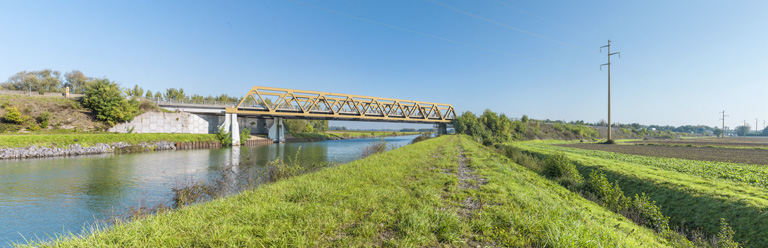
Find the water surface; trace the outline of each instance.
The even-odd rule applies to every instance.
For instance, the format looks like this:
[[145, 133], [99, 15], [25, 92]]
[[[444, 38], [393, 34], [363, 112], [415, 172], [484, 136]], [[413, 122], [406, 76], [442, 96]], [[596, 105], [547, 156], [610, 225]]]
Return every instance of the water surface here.
[[[222, 169], [229, 167], [237, 171], [260, 170], [270, 161], [294, 156], [300, 148], [299, 157], [300, 161], [344, 163], [359, 159], [364, 148], [379, 139], [351, 139], [344, 140], [265, 145], [250, 147], [171, 151], [125, 154], [111, 154], [84, 156], [0, 161], [0, 247], [8, 246], [12, 243], [23, 243], [27, 240], [50, 240], [53, 236], [71, 233], [80, 234], [98, 220], [105, 220], [113, 212], [120, 212], [131, 206], [150, 205], [162, 202], [169, 202], [172, 197], [172, 188], [220, 177]], [[386, 142], [395, 146], [405, 146], [417, 136], [385, 137]]]

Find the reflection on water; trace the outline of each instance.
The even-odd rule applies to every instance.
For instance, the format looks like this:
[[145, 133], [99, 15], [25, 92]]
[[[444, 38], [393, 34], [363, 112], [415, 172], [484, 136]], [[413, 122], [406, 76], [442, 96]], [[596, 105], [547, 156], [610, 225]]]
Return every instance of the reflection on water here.
[[[105, 213], [113, 209], [120, 210], [143, 202], [147, 204], [168, 202], [171, 197], [171, 189], [180, 185], [220, 178], [220, 172], [229, 166], [236, 173], [243, 171], [258, 172], [270, 161], [292, 157], [301, 149], [298, 159], [302, 161], [345, 163], [359, 158], [364, 147], [378, 140], [372, 139], [345, 140], [265, 145], [261, 146], [198, 150], [164, 151], [130, 154], [113, 154], [89, 156], [0, 161], [0, 246], [7, 246], [12, 242], [23, 242], [27, 240], [47, 240], [52, 236], [65, 233], [78, 233], [96, 220], [103, 220]], [[388, 143], [400, 146], [408, 144], [416, 136], [386, 137]]]

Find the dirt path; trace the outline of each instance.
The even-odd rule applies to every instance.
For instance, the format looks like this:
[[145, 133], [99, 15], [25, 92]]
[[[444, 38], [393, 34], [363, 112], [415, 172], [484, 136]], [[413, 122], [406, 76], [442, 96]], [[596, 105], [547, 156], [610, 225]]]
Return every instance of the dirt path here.
[[[485, 184], [485, 179], [478, 176], [474, 173], [475, 171], [471, 169], [467, 166], [467, 158], [463, 154], [463, 150], [459, 147], [458, 169], [456, 174], [460, 182], [459, 187], [460, 190], [469, 189], [479, 189], [479, 185]], [[483, 207], [480, 199], [475, 199], [471, 197], [466, 197], [462, 203], [462, 207], [459, 211], [460, 215], [465, 218], [472, 218], [475, 211]]]

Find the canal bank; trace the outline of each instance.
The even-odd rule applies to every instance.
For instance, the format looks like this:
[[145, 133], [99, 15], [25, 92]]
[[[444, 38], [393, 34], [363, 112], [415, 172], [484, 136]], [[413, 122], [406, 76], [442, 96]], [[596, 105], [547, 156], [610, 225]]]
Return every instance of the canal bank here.
[[[234, 184], [248, 183], [248, 179], [260, 175], [271, 160], [298, 160], [302, 163], [330, 163], [339, 164], [351, 162], [361, 157], [365, 148], [381, 139], [354, 139], [316, 142], [306, 142], [206, 149], [183, 149], [141, 153], [114, 153], [52, 158], [35, 158], [19, 160], [0, 160], [0, 182], [4, 183], [0, 190], [0, 224], [0, 247], [15, 243], [38, 240], [49, 240], [53, 237], [69, 233], [80, 234], [91, 225], [110, 218], [113, 213], [125, 211], [131, 208], [170, 202], [173, 197], [173, 189], [200, 182], [208, 182], [222, 179], [221, 171], [230, 170], [234, 175], [225, 179]], [[393, 146], [405, 146], [417, 136], [385, 137], [387, 143]]]
[[119, 225], [74, 239], [62, 238], [49, 245], [59, 247], [112, 247], [129, 246], [152, 247], [221, 247], [226, 246], [249, 247], [318, 247], [335, 246], [346, 247], [379, 246], [410, 247], [479, 246], [524, 247], [669, 247], [664, 239], [649, 229], [641, 227], [518, 165], [465, 137], [443, 136], [350, 163], [287, 179], [236, 195]]
[[[219, 141], [215, 139], [214, 135], [206, 134], [123, 134], [105, 133], [103, 134], [55, 134], [33, 135], [12, 135], [0, 136], [0, 159], [20, 159], [87, 155], [117, 153], [146, 152], [153, 151], [199, 149], [219, 148], [223, 147]], [[330, 140], [365, 139], [415, 135], [411, 133], [393, 133], [382, 134], [367, 136], [359, 135], [355, 136], [317, 135], [302, 135], [298, 137], [288, 136], [287, 142], [291, 143], [304, 142], [312, 142]], [[259, 136], [252, 136], [241, 145], [248, 146], [271, 144], [275, 142], [267, 138]]]

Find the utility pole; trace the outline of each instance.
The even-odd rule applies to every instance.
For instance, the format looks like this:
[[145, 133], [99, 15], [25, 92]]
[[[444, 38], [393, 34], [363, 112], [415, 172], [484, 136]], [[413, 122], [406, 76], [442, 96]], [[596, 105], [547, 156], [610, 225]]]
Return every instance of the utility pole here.
[[611, 133], [611, 82], [611, 61], [611, 56], [614, 55], [619, 55], [619, 59], [620, 57], [620, 52], [612, 53], [611, 53], [610, 49], [610, 45], [611, 41], [609, 40], [608, 39], [608, 44], [604, 46], [600, 47], [600, 52], [602, 52], [602, 48], [607, 47], [608, 53], [607, 58], [608, 56], [608, 63], [604, 64], [603, 63], [600, 67], [602, 70], [602, 66], [607, 65], [608, 67], [608, 123], [607, 142], [610, 142], [612, 140]]
[[756, 127], [755, 131], [758, 132], [758, 118], [756, 118], [756, 122], [755, 129]]
[[727, 115], [725, 115], [725, 111], [723, 110], [724, 111], [720, 112], [722, 114], [722, 118], [719, 120], [722, 120], [722, 131], [721, 138], [724, 138], [725, 134], [725, 127], [724, 123], [725, 121], [725, 117], [729, 116]]

